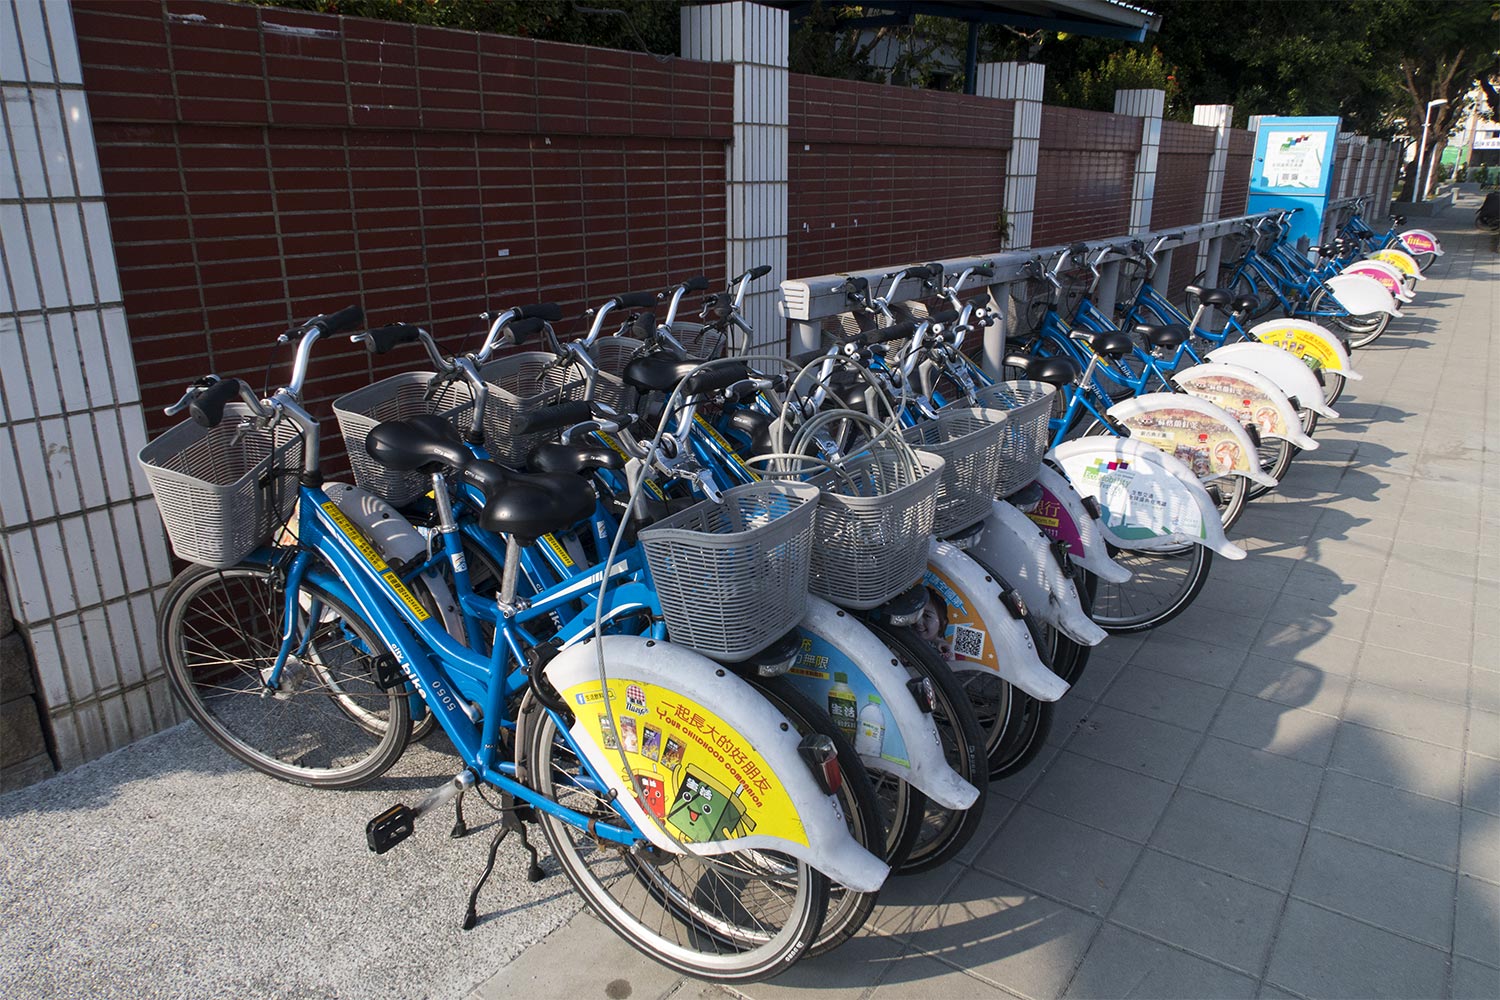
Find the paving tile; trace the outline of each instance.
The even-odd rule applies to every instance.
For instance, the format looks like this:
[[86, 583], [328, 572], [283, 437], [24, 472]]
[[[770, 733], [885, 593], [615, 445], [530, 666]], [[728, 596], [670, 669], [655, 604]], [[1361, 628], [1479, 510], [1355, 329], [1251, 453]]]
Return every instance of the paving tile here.
[[1357, 664], [1358, 679], [1362, 681], [1429, 698], [1461, 704], [1468, 703], [1470, 669], [1463, 663], [1441, 659], [1367, 642], [1360, 654]]
[[1073, 696], [1071, 691], [1053, 705], [1051, 725], [1045, 737], [1048, 744], [1059, 746], [1067, 744], [1073, 736], [1081, 720], [1094, 706], [1093, 702]]
[[[953, 893], [936, 907], [929, 922], [909, 939], [915, 947], [991, 982], [1004, 984], [1006, 988], [1032, 997], [1058, 997], [1086, 951], [1100, 923], [1095, 918], [976, 871], [961, 882]], [[960, 995], [943, 988], [943, 983], [917, 982], [927, 989], [910, 995], [926, 997]]]
[[960, 880], [968, 875], [967, 866], [956, 860], [951, 860], [935, 869], [917, 874], [892, 876], [881, 889], [876, 905], [867, 922], [867, 927], [893, 935], [905, 937], [922, 925], [930, 918], [933, 908]]
[[1459, 872], [1479, 877], [1500, 885], [1500, 818], [1477, 810], [1464, 809], [1461, 816]]
[[955, 861], [968, 865], [997, 833], [1000, 827], [1019, 804], [1014, 800], [994, 793], [992, 784], [990, 794], [985, 797], [982, 819], [975, 834], [956, 856]]
[[[1306, 627], [1313, 623], [1327, 622], [1331, 628], [1342, 634], [1357, 636], [1362, 634], [1372, 612], [1358, 604], [1375, 601], [1379, 597], [1364, 597], [1362, 601], [1351, 592], [1333, 598], [1308, 596], [1286, 593], [1279, 595], [1263, 616], [1268, 622]], [[1378, 594], [1378, 588], [1371, 585], [1365, 589]]]
[[1466, 808], [1478, 810], [1493, 815], [1500, 815], [1500, 760], [1468, 753], [1465, 757], [1463, 803]]
[[[1433, 547], [1461, 552], [1465, 554], [1472, 553], [1477, 547], [1479, 539], [1477, 530], [1463, 527], [1456, 521], [1445, 521], [1434, 518], [1412, 519], [1404, 518], [1396, 536], [1397, 544], [1411, 542]], [[1473, 524], [1472, 520], [1464, 523]]]
[[1461, 707], [1401, 692], [1375, 685], [1355, 681], [1351, 688], [1344, 715], [1345, 720], [1420, 740], [1462, 749], [1464, 736], [1465, 712]]
[[1069, 751], [1170, 782], [1180, 779], [1201, 739], [1202, 734], [1102, 705], [1094, 705], [1077, 727], [1068, 746]]
[[[1182, 678], [1219, 687], [1228, 687], [1238, 672], [1252, 643], [1262, 624], [1259, 620], [1230, 615], [1224, 611], [1196, 615], [1180, 629], [1154, 632], [1134, 655], [1130, 663]], [[1218, 618], [1231, 619], [1230, 635], [1216, 630]], [[1186, 613], [1168, 624], [1173, 625], [1187, 617]]]
[[[871, 1000], [929, 1000], [934, 996], [957, 997], [984, 997], [1009, 998], [1002, 991], [941, 961], [913, 952], [903, 957], [886, 971], [886, 978], [870, 995]], [[830, 962], [837, 962], [837, 953], [827, 957]], [[749, 989], [749, 996], [756, 997], [753, 984]]]
[[1454, 953], [1495, 966], [1500, 966], [1500, 887], [1468, 876], [1459, 876], [1458, 883], [1454, 945]]
[[1365, 644], [1448, 660], [1467, 666], [1471, 652], [1472, 633], [1467, 629], [1462, 630], [1444, 627], [1426, 622], [1377, 615], [1369, 623], [1364, 638]]
[[1251, 654], [1247, 659], [1233, 685], [1234, 691], [1288, 706], [1335, 716], [1340, 714], [1350, 680], [1346, 676], [1330, 673], [1313, 666]]
[[1066, 697], [1071, 698], [1077, 697], [1090, 702], [1098, 701], [1105, 691], [1125, 666], [1125, 662], [1102, 652], [1103, 646], [1095, 648], [1089, 659], [1082, 674], [1069, 690]]
[[[1240, 586], [1277, 590], [1281, 589], [1301, 566], [1296, 559], [1268, 554], [1259, 554], [1256, 558], [1234, 561], [1215, 559], [1211, 573], [1215, 577], [1222, 577], [1225, 585]], [[1331, 576], [1327, 571], [1321, 571], [1317, 576], [1321, 578]], [[1379, 582], [1377, 577], [1370, 582]]]
[[1160, 1000], [1191, 1000], [1195, 998], [1247, 998], [1255, 995], [1255, 979], [1228, 970], [1120, 927], [1106, 924], [1096, 938], [1064, 995], [1071, 1000], [1111, 1000], [1122, 997], [1148, 997]]
[[1280, 590], [1228, 581], [1222, 574], [1212, 573], [1189, 610], [1224, 610], [1250, 617], [1264, 617], [1278, 599]]
[[1459, 808], [1453, 804], [1377, 784], [1336, 771], [1328, 771], [1312, 821], [1314, 827], [1448, 868], [1454, 867], [1458, 862]]
[[1500, 671], [1490, 670], [1474, 667], [1470, 672], [1469, 702], [1474, 708], [1493, 714], [1500, 714]]
[[[523, 950], [519, 957], [475, 988], [474, 995], [482, 1000], [525, 1000], [542, 994], [580, 997], [612, 995], [655, 997], [669, 993], [682, 978], [680, 974], [654, 962], [640, 960], [640, 956], [625, 940], [609, 930], [586, 910], [542, 940]], [[589, 954], [589, 962], [572, 961], [573, 955]]]
[[1201, 731], [1207, 727], [1225, 694], [1222, 689], [1147, 669], [1139, 664], [1132, 664], [1113, 683], [1103, 698], [1104, 704], [1188, 729]]
[[1134, 843], [1022, 804], [976, 860], [975, 867], [1004, 880], [1096, 913], [1103, 913], [1113, 901], [1142, 848]]
[[1145, 842], [1172, 794], [1172, 785], [1065, 751], [1024, 801], [1034, 806], [1137, 842]]
[[1453, 928], [1454, 873], [1316, 830], [1309, 835], [1291, 890], [1292, 895], [1447, 951]]
[[1285, 890], [1290, 884], [1308, 827], [1263, 812], [1184, 788], [1178, 790], [1151, 839], [1151, 845], [1163, 851], [1266, 887]]
[[1130, 878], [1110, 916], [1110, 920], [1254, 975], [1260, 969], [1282, 904], [1281, 894], [1148, 849]]
[[1377, 597], [1374, 612], [1378, 616], [1419, 620], [1443, 627], [1467, 631], [1473, 626], [1474, 606], [1472, 602], [1438, 597], [1404, 589], [1387, 582]]
[[1210, 737], [1204, 743], [1183, 779], [1183, 785], [1304, 823], [1312, 814], [1322, 778], [1321, 769], [1301, 761]]
[[1016, 800], [1023, 800], [1056, 761], [1060, 748], [1047, 744], [1031, 761], [1015, 773], [991, 781], [990, 788], [991, 792]]
[[1452, 976], [1452, 1000], [1491, 1000], [1500, 995], [1500, 969], [1486, 966], [1462, 957], [1455, 957], [1453, 961]]
[[1444, 991], [1445, 953], [1298, 900], [1290, 900], [1279, 931], [1266, 975], [1266, 982], [1308, 997], [1387, 998], [1394, 1000], [1441, 997]]
[[[836, 952], [810, 959], [801, 960], [773, 980], [735, 988], [737, 993], [755, 1000], [777, 1000], [808, 995], [806, 991], [817, 990], [817, 997], [832, 1000], [856, 1000], [884, 977], [889, 977], [905, 966], [911, 951], [909, 945], [901, 939], [877, 933], [861, 933], [839, 946]], [[679, 994], [673, 994], [671, 1000], [683, 1000]]]
[[1307, 664], [1332, 673], [1350, 675], [1353, 671], [1361, 645], [1358, 638], [1332, 634], [1330, 626], [1324, 621], [1312, 627], [1274, 623], [1265, 625], [1250, 653], [1276, 659]]
[[1367, 609], [1373, 605], [1380, 578], [1362, 581], [1347, 579], [1315, 563], [1304, 563], [1296, 566], [1281, 584], [1272, 583], [1267, 586], [1279, 587], [1280, 593], [1306, 597], [1328, 602], [1342, 598], [1353, 602], [1355, 606]]
[[1369, 780], [1455, 803], [1460, 801], [1463, 754], [1457, 749], [1439, 746], [1346, 722], [1341, 724], [1335, 738], [1329, 766]]
[[1327, 761], [1338, 722], [1336, 718], [1237, 693], [1231, 692], [1226, 698], [1209, 730], [1213, 736], [1320, 765]]
[[1397, 563], [1393, 562], [1385, 581], [1404, 589], [1444, 598], [1472, 602], [1476, 589], [1475, 581], [1472, 570], [1459, 570], [1442, 567], [1437, 568], [1405, 562]]
[[1478, 753], [1493, 757], [1500, 757], [1500, 715], [1471, 708], [1467, 748], [1471, 752]]

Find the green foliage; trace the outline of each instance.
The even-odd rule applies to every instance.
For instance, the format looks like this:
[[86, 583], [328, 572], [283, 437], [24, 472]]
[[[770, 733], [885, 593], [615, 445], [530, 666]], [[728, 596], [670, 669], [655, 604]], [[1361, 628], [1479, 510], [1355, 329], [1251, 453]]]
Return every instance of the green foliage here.
[[1098, 65], [1057, 81], [1049, 80], [1052, 85], [1049, 100], [1054, 103], [1080, 108], [1109, 111], [1114, 109], [1115, 91], [1125, 89], [1154, 89], [1166, 91], [1166, 104], [1172, 108], [1180, 100], [1180, 92], [1173, 69], [1159, 50], [1153, 47], [1148, 51], [1136, 47], [1107, 53]]
[[789, 36], [789, 67], [791, 72], [826, 77], [868, 81], [883, 79], [871, 62], [869, 56], [874, 44], [861, 46], [859, 30], [843, 27], [841, 22], [860, 14], [860, 7], [844, 4], [828, 4], [815, 0], [810, 10]]

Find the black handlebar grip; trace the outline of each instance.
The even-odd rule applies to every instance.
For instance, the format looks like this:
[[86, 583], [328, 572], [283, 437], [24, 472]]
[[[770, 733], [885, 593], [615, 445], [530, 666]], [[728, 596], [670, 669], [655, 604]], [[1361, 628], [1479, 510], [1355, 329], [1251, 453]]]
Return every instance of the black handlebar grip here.
[[360, 326], [364, 320], [364, 313], [362, 307], [356, 304], [347, 307], [335, 313], [322, 315], [316, 322], [324, 336], [331, 336]]
[[241, 382], [236, 379], [224, 379], [198, 393], [189, 405], [189, 411], [193, 420], [201, 426], [208, 428], [216, 427], [223, 420], [223, 412], [226, 405], [239, 398]]
[[980, 265], [972, 268], [972, 274], [981, 277], [993, 277], [995, 268], [991, 265]]
[[383, 354], [400, 344], [417, 343], [420, 338], [420, 327], [408, 324], [393, 324], [366, 331], [364, 343], [370, 352], [376, 354]]
[[955, 310], [949, 309], [935, 313], [930, 313], [927, 318], [929, 324], [946, 324], [956, 322], [959, 317], [959, 313]]
[[547, 322], [541, 315], [511, 322], [506, 328], [511, 334], [515, 343], [519, 344], [529, 337], [539, 332]]
[[915, 332], [916, 326], [915, 322], [909, 320], [896, 323], [889, 326], [868, 331], [860, 335], [859, 340], [867, 345], [880, 344], [910, 336]]
[[1072, 255], [1086, 254], [1089, 250], [1088, 244], [1082, 242], [1078, 242], [1071, 245], [1067, 248], [1069, 254]]
[[706, 276], [701, 274], [688, 279], [681, 284], [687, 293], [705, 291], [709, 286], [709, 282]]
[[853, 294], [863, 294], [868, 291], [869, 283], [868, 279], [863, 277], [852, 277], [847, 279], [843, 287], [846, 292]]
[[760, 265], [747, 272], [747, 279], [752, 280], [760, 278], [770, 273], [773, 268], [769, 265]]
[[924, 266], [926, 272], [930, 277], [937, 278], [943, 277], [947, 270], [941, 262], [930, 262]]
[[585, 401], [573, 401], [540, 408], [525, 414], [519, 422], [516, 433], [527, 434], [557, 430], [590, 420], [593, 416], [590, 404]]
[[561, 307], [555, 303], [542, 303], [519, 307], [514, 310], [516, 319], [537, 319], [547, 322], [556, 322], [562, 319], [563, 315]]
[[726, 388], [736, 382], [750, 377], [748, 367], [742, 362], [715, 365], [707, 369], [699, 371], [685, 379], [681, 386], [683, 396], [691, 396]]
[[616, 306], [627, 308], [647, 308], [656, 305], [658, 298], [655, 292], [636, 292], [618, 295], [613, 297]]

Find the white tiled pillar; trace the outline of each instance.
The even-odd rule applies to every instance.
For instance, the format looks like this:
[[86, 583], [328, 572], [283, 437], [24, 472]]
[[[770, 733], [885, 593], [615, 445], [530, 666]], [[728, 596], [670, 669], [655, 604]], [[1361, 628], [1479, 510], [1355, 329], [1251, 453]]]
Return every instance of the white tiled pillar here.
[[756, 334], [753, 350], [783, 354], [787, 346], [787, 323], [780, 305], [780, 282], [787, 277], [788, 221], [788, 91], [789, 15], [787, 11], [739, 1], [714, 5], [685, 7], [681, 11], [681, 45], [684, 58], [734, 64], [733, 142], [728, 151], [727, 267], [730, 277], [758, 265], [771, 265], [771, 274], [753, 283], [743, 309]]
[[164, 533], [134, 455], [145, 442], [145, 427], [69, 6], [64, 0], [0, 0], [0, 79], [6, 147], [0, 162], [0, 235], [4, 241], [0, 294], [0, 541], [15, 620], [29, 636], [60, 766], [71, 767], [177, 721], [155, 650], [153, 595], [172, 575]]
[[[1202, 221], [1209, 222], [1218, 219], [1222, 204], [1233, 111], [1233, 105], [1196, 105], [1194, 109], [1193, 125], [1216, 128], [1215, 140], [1204, 199]], [[1213, 274], [1217, 273], [1223, 238], [1201, 241], [1198, 256], [1198, 270]]]
[[1114, 113], [1143, 118], [1141, 146], [1136, 162], [1131, 204], [1130, 228], [1133, 233], [1149, 230], [1152, 210], [1161, 136], [1161, 122], [1164, 110], [1165, 91], [1150, 89], [1116, 90]]
[[1025, 62], [979, 63], [976, 74], [976, 92], [979, 96], [1015, 100], [1012, 143], [1007, 159], [1004, 196], [1008, 233], [1003, 246], [1007, 249], [1024, 249], [1032, 246], [1032, 239], [1039, 153], [1040, 123], [1045, 74], [1045, 65]]

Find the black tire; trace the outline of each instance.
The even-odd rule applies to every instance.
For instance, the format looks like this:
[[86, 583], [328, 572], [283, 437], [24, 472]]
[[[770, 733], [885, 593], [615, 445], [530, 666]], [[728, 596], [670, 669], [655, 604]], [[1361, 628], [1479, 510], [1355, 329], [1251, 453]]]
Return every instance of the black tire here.
[[981, 793], [979, 799], [965, 811], [950, 810], [928, 801], [921, 827], [897, 869], [902, 874], [921, 872], [940, 866], [958, 853], [972, 839], [982, 819], [990, 775], [979, 722], [966, 691], [939, 652], [910, 627], [890, 628], [868, 625], [913, 678], [925, 678], [932, 683], [935, 698], [933, 715], [948, 765]]
[[[158, 643], [171, 688], [190, 716], [224, 749], [250, 766], [282, 781], [321, 788], [348, 788], [362, 785], [384, 773], [402, 755], [411, 734], [410, 708], [405, 688], [383, 691], [376, 682], [376, 660], [385, 650], [374, 630], [343, 603], [310, 582], [302, 585], [299, 628], [306, 641], [299, 656], [287, 662], [274, 695], [265, 682], [280, 649], [284, 612], [284, 582], [273, 569], [244, 565], [222, 570], [193, 565], [177, 576], [164, 597], [158, 617]], [[319, 608], [316, 624], [311, 619], [313, 607]]]
[[[1258, 449], [1258, 459], [1261, 470], [1279, 482], [1283, 480], [1298, 450], [1290, 441], [1282, 438], [1265, 438]], [[1246, 495], [1247, 500], [1253, 500], [1272, 491], [1276, 487], [1268, 487], [1258, 483], [1246, 481], [1248, 489]]]
[[1192, 544], [1171, 552], [1151, 553], [1108, 547], [1109, 555], [1132, 572], [1131, 579], [1119, 584], [1099, 580], [1091, 613], [1094, 621], [1111, 634], [1121, 635], [1149, 630], [1169, 621], [1190, 606], [1206, 582], [1214, 554], [1202, 545]]
[[[679, 972], [719, 982], [754, 982], [780, 974], [797, 961], [814, 942], [829, 902], [829, 880], [810, 866], [775, 852], [745, 851], [705, 858], [672, 854], [648, 847], [632, 851], [602, 844], [583, 831], [539, 809], [536, 818], [559, 865], [593, 912], [639, 952]], [[583, 769], [559, 733], [555, 718], [530, 697], [522, 711], [526, 722], [525, 759], [530, 787], [587, 815], [605, 818], [615, 815], [613, 806], [596, 792], [588, 791], [575, 777]], [[747, 911], [758, 903], [753, 890], [762, 885], [773, 911], [762, 916]], [[638, 914], [628, 908], [635, 905], [651, 908]]]
[[[1044, 623], [1042, 627], [1043, 643], [1053, 670], [1071, 685], [1076, 683], [1086, 667], [1093, 648], [1073, 640], [1055, 628]], [[1097, 580], [1092, 574], [1077, 566], [1073, 579], [1080, 605], [1085, 614], [1091, 614]]]
[[[1378, 339], [1387, 329], [1392, 318], [1389, 313], [1380, 312], [1358, 317], [1338, 315], [1330, 317], [1335, 325], [1348, 334], [1348, 348], [1355, 349], [1366, 346]], [[1317, 313], [1329, 295], [1327, 287], [1320, 287], [1312, 296], [1306, 308], [1309, 313]]]

